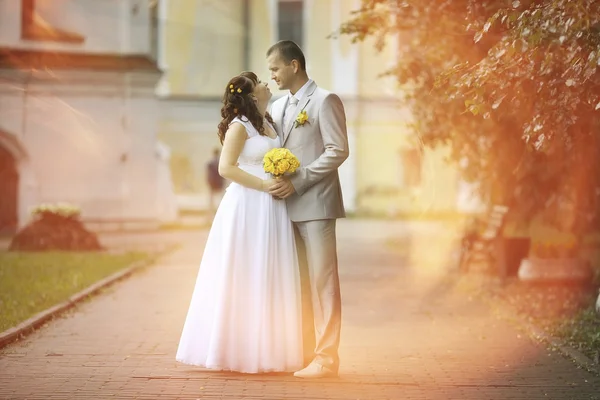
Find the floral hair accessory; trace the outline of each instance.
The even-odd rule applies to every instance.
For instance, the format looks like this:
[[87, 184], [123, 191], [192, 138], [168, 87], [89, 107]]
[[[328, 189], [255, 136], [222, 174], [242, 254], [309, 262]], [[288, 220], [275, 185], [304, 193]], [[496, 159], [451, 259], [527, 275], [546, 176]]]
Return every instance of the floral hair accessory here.
[[232, 83], [231, 85], [230, 83], [229, 88], [231, 93], [232, 93], [236, 92], [241, 94], [242, 93], [242, 89], [238, 87], [237, 90]]

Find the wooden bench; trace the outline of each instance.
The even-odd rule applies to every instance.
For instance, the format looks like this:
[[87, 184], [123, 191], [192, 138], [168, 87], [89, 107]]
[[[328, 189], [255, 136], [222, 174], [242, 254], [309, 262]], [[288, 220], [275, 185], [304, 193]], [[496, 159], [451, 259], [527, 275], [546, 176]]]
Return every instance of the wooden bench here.
[[470, 264], [475, 261], [486, 261], [490, 263], [494, 262], [495, 258], [497, 239], [501, 237], [509, 207], [502, 205], [494, 205], [484, 219], [476, 219], [473, 226], [468, 230], [461, 240], [461, 247], [458, 267], [461, 272], [468, 272]]

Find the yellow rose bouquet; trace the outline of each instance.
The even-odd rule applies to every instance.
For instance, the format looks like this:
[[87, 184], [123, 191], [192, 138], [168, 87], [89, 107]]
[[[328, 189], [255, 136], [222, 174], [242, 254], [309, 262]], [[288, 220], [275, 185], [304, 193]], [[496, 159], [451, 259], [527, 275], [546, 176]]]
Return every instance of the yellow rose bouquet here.
[[278, 178], [287, 173], [294, 173], [300, 164], [296, 156], [286, 148], [274, 148], [266, 153], [263, 159], [263, 163], [264, 171], [270, 174], [276, 178]]

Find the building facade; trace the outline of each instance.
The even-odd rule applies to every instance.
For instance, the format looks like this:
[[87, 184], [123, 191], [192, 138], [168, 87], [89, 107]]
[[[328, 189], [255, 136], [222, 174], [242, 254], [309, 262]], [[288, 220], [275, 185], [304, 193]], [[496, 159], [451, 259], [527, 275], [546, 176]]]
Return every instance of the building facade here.
[[154, 90], [162, 75], [156, 61], [159, 38], [157, 18], [159, 4], [151, 0], [69, 0], [45, 1], [23, 0], [0, 0], [0, 194], [0, 230], [11, 230], [28, 222], [30, 207], [47, 202], [69, 202], [82, 208], [82, 218], [89, 220], [136, 219], [149, 222], [176, 217], [173, 207], [167, 206], [169, 185], [163, 174], [169, 163], [168, 153], [156, 138], [160, 121], [158, 100]]
[[[161, 43], [161, 66], [165, 73], [159, 89], [163, 113], [158, 136], [173, 149], [172, 167], [176, 190], [183, 208], [203, 208], [206, 201], [205, 167], [214, 149], [219, 147], [216, 132], [224, 86], [231, 77], [245, 70], [253, 70], [264, 80], [270, 81], [264, 55], [270, 45], [281, 39], [295, 40], [305, 51], [309, 76], [319, 85], [340, 95], [346, 108], [351, 155], [340, 170], [345, 204], [349, 212], [369, 214], [438, 213], [453, 212], [460, 208], [459, 199], [466, 198], [453, 165], [444, 162], [447, 152], [443, 150], [433, 151], [423, 149], [417, 137], [408, 128], [412, 116], [398, 104], [399, 90], [393, 80], [377, 77], [399, 58], [393, 41], [380, 53], [376, 51], [372, 41], [353, 45], [347, 37], [329, 38], [361, 3], [356, 0], [163, 0], [158, 18], [163, 25]], [[271, 85], [275, 99], [283, 94]]]

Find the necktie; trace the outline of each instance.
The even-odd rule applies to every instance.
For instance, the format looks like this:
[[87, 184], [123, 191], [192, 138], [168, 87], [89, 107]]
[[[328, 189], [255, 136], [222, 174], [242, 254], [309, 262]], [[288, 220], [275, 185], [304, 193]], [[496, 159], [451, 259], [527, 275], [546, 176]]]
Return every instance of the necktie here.
[[299, 101], [296, 97], [292, 96], [289, 101], [285, 113], [285, 121], [284, 125], [286, 132], [290, 129], [290, 124], [292, 124], [295, 119], [295, 113], [294, 113], [297, 105]]

